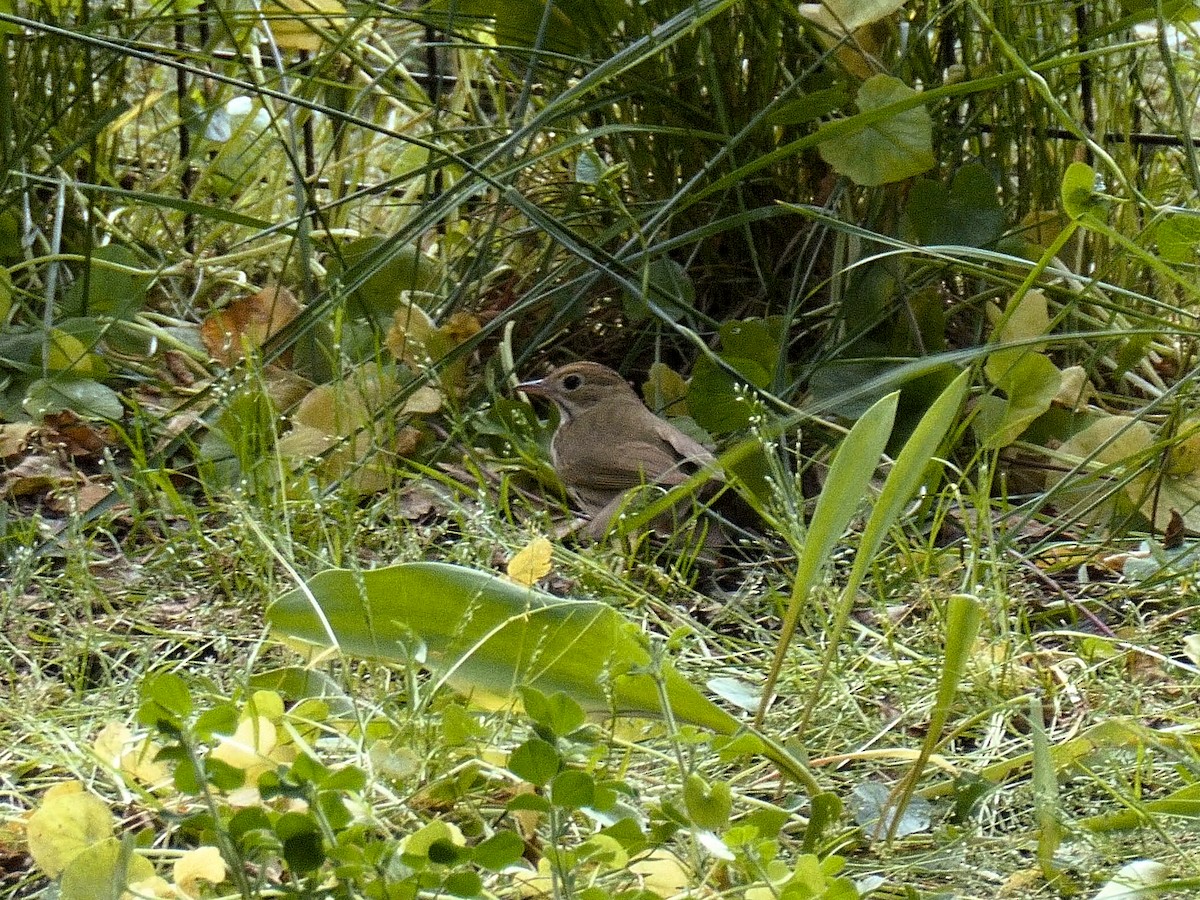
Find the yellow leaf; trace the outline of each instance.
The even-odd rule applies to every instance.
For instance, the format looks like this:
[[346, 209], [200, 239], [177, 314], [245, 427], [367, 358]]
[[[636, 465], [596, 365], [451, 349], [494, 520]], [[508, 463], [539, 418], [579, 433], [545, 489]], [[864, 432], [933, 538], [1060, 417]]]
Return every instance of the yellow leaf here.
[[109, 809], [101, 800], [84, 792], [83, 785], [76, 781], [54, 786], [46, 792], [38, 809], [30, 816], [26, 826], [26, 836], [30, 854], [40, 869], [50, 878], [56, 878], [75, 856], [87, 848], [112, 837], [115, 819]]
[[540, 579], [551, 572], [552, 545], [548, 539], [539, 536], [512, 557], [507, 566], [507, 574], [511, 579], [519, 584], [531, 587]]
[[659, 415], [672, 417], [688, 415], [688, 409], [686, 401], [687, 391], [687, 384], [683, 377], [662, 362], [654, 362], [650, 368], [647, 379], [642, 388], [643, 396], [647, 405]]
[[670, 896], [686, 891], [692, 882], [692, 878], [687, 869], [675, 855], [660, 847], [641, 857], [629, 866], [629, 871], [640, 877], [643, 888], [661, 896]]
[[172, 872], [175, 884], [189, 896], [196, 897], [201, 895], [201, 881], [214, 885], [219, 884], [226, 878], [226, 867], [218, 849], [212, 846], [204, 846], [184, 853], [174, 864]]
[[147, 737], [138, 738], [124, 725], [113, 723], [102, 729], [93, 743], [93, 751], [99, 759], [122, 775], [152, 789], [162, 786], [172, 776], [169, 766], [155, 760], [162, 748]]
[[122, 900], [146, 900], [146, 898], [158, 898], [158, 900], [176, 900], [179, 895], [173, 886], [162, 877], [156, 875], [149, 878], [130, 883], [127, 890], [122, 896]]
[[324, 38], [323, 32], [334, 32], [344, 28], [346, 24], [344, 4], [337, 0], [276, 0], [276, 2], [265, 4], [263, 8], [264, 16], [270, 23], [273, 35], [278, 46], [286, 50], [303, 50], [314, 52], [320, 49]]
[[240, 722], [234, 735], [224, 739], [213, 750], [210, 756], [235, 768], [246, 770], [270, 762], [270, 755], [277, 745], [277, 731], [273, 723], [262, 717], [246, 718]]

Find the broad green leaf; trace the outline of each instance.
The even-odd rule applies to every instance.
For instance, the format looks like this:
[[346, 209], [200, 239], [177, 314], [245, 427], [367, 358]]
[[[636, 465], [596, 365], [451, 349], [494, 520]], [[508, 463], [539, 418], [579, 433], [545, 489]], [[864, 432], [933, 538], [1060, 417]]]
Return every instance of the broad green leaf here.
[[655, 362], [651, 366], [642, 387], [642, 394], [646, 405], [658, 415], [666, 417], [675, 417], [688, 415], [687, 399], [688, 385], [681, 375], [662, 362]]
[[770, 113], [767, 118], [768, 124], [776, 126], [803, 124], [825, 116], [843, 107], [849, 101], [849, 96], [844, 88], [836, 86], [807, 93], [796, 100], [783, 103]]
[[[688, 392], [688, 408], [697, 424], [713, 435], [717, 435], [744, 430], [748, 427], [754, 409], [749, 394], [738, 386], [738, 381], [706, 357], [702, 357], [696, 362]], [[760, 388], [768, 387], [772, 374], [755, 360], [721, 354], [721, 359], [739, 373], [746, 382]]]
[[101, 356], [90, 349], [94, 342], [84, 340], [77, 336], [56, 328], [51, 328], [47, 337], [48, 346], [45, 355], [46, 370], [60, 377], [103, 379], [108, 373], [108, 368]]
[[[932, 152], [932, 121], [927, 108], [915, 107], [892, 115], [880, 121], [867, 124], [857, 131], [822, 142], [818, 147], [821, 157], [839, 173], [864, 186], [876, 186], [902, 180], [928, 170], [937, 164]], [[880, 74], [865, 80], [858, 93], [857, 104], [863, 116], [915, 95], [916, 91], [894, 77]]]
[[102, 800], [84, 791], [83, 785], [77, 782], [66, 782], [48, 789], [39, 806], [28, 818], [25, 828], [28, 850], [38, 867], [50, 878], [57, 878], [72, 860], [86, 848], [112, 838], [115, 822], [113, 814]]
[[58, 897], [62, 900], [120, 900], [125, 886], [152, 878], [154, 874], [154, 867], [147, 859], [132, 852], [133, 838], [122, 840], [111, 838], [87, 847], [74, 857], [63, 870]]
[[972, 595], [960, 594], [951, 597], [947, 603], [945, 612], [943, 662], [933, 706], [918, 758], [889, 797], [890, 815], [882, 821], [888, 822], [889, 839], [897, 834], [924, 768], [940, 742], [971, 655], [982, 619], [982, 603]]
[[1154, 231], [1159, 254], [1165, 261], [1172, 263], [1197, 263], [1197, 252], [1200, 247], [1200, 216], [1185, 214], [1176, 214], [1164, 219]]
[[981, 398], [973, 428], [984, 446], [995, 448], [1008, 446], [1022, 434], [1031, 423], [1047, 411], [1060, 392], [1063, 380], [1062, 373], [1048, 358], [1031, 346], [1005, 346], [1027, 342], [1044, 335], [1051, 329], [1047, 298], [1042, 291], [1031, 290], [1011, 298], [1002, 315], [993, 305], [988, 311], [996, 326], [992, 339], [999, 347], [988, 355], [983, 370], [989, 381], [1006, 394], [1005, 400], [993, 396]]
[[[561, 690], [592, 713], [660, 718], [664, 697], [675, 720], [730, 736], [742, 728], [738, 720], [711, 702], [665, 662], [653, 662], [646, 639], [613, 608], [599, 602], [563, 599], [522, 587], [491, 574], [444, 563], [417, 562], [364, 572], [334, 569], [318, 573], [307, 584], [280, 597], [268, 608], [267, 619], [275, 633], [311, 646], [337, 648], [350, 655], [390, 661], [408, 661], [407, 647], [419, 641], [434, 677], [468, 694], [477, 704], [510, 706], [522, 687], [531, 686], [549, 697]], [[798, 760], [779, 744], [760, 734], [766, 756], [815, 796], [821, 788]]]
[[80, 276], [72, 284], [66, 293], [63, 304], [63, 312], [69, 316], [91, 316], [102, 314], [120, 318], [129, 318], [144, 306], [148, 288], [154, 275], [146, 271], [141, 260], [128, 247], [111, 244], [94, 249], [86, 278]]
[[634, 293], [627, 290], [624, 295], [624, 308], [627, 316], [635, 323], [646, 320], [652, 313], [651, 305], [656, 306], [669, 321], [677, 321], [695, 306], [695, 289], [682, 265], [667, 256], [650, 261], [643, 286], [645, 293]]
[[[652, 661], [645, 640], [616, 610], [599, 602], [561, 599], [482, 572], [443, 563], [415, 562], [361, 573], [333, 569], [316, 574], [306, 587], [281, 596], [269, 609], [267, 619], [277, 633], [314, 645], [337, 647], [349, 655], [396, 661], [404, 659], [403, 645], [418, 636], [426, 648], [429, 667], [437, 676], [483, 705], [511, 703], [518, 689], [529, 684], [548, 696], [563, 690], [589, 711], [659, 717], [662, 712], [657, 684], [647, 670]], [[738, 727], [735, 719], [714, 705], [670, 668], [662, 672], [674, 714], [678, 719], [725, 733]]]
[[45, 416], [69, 410], [86, 419], [121, 420], [123, 407], [118, 394], [102, 383], [89, 379], [74, 378], [69, 376], [39, 379], [30, 385], [23, 401], [24, 411], [37, 421]]
[[722, 781], [708, 783], [699, 775], [692, 773], [685, 779], [684, 800], [688, 815], [694, 824], [700, 828], [712, 831], [718, 831], [727, 827], [732, 807], [732, 797], [729, 783]]
[[989, 305], [987, 314], [996, 326], [991, 341], [999, 347], [990, 353], [985, 363], [984, 372], [992, 384], [999, 384], [1008, 369], [1024, 356], [1035, 351], [1032, 346], [1013, 347], [1005, 348], [1006, 344], [1026, 342], [1047, 334], [1050, 329], [1050, 319], [1047, 298], [1042, 291], [1030, 290], [1009, 300], [1003, 313], [999, 313], [997, 307]]
[[1172, 792], [1166, 796], [1142, 801], [1136, 809], [1124, 809], [1117, 812], [1094, 816], [1078, 821], [1078, 825], [1088, 831], [1099, 833], [1140, 828], [1146, 825], [1147, 815], [1156, 816], [1170, 816], [1195, 820], [1200, 820], [1200, 784], [1193, 783]]
[[383, 320], [390, 319], [404, 304], [406, 291], [435, 291], [441, 280], [436, 263], [414, 246], [406, 246], [393, 253], [387, 238], [380, 235], [372, 235], [351, 242], [330, 257], [329, 272], [331, 276], [365, 268], [373, 268], [372, 272], [353, 293], [355, 312]]
[[1042, 698], [1035, 696], [1030, 698], [1029, 720], [1031, 733], [1032, 763], [1032, 786], [1034, 820], [1037, 826], [1037, 856], [1044, 878], [1051, 879], [1058, 873], [1055, 858], [1064, 836], [1064, 827], [1059, 815], [1060, 802], [1057, 774], [1051, 752], [1051, 745], [1045, 730]]
[[1079, 219], [1089, 215], [1101, 216], [1104, 206], [1103, 200], [1096, 196], [1096, 173], [1091, 167], [1081, 162], [1074, 162], [1069, 166], [1064, 175], [1061, 187], [1061, 198], [1064, 210], [1073, 219]]
[[805, 729], [820, 697], [822, 687], [838, 650], [838, 646], [862, 584], [887, 533], [926, 476], [937, 452], [957, 417], [969, 383], [969, 371], [964, 371], [947, 387], [924, 415], [898, 455], [875, 503], [860, 540], [848, 580], [837, 602], [827, 640], [827, 648], [818, 674], [801, 718], [801, 733]]
[[1038, 353], [1028, 352], [1017, 363], [1006, 370], [996, 385], [1007, 394], [1007, 399], [999, 403], [994, 402], [999, 398], [980, 398], [991, 401], [980, 405], [981, 418], [976, 425], [976, 431], [984, 445], [990, 448], [1002, 448], [1011, 444], [1038, 418], [1048, 410], [1059, 393], [1063, 374], [1048, 358]]
[[921, 243], [927, 245], [960, 245], [981, 247], [994, 243], [1004, 231], [1005, 217], [998, 198], [996, 182], [981, 164], [970, 164], [957, 171], [948, 190], [941, 183], [927, 179], [918, 179], [911, 188], [905, 212], [913, 232]]
[[263, 16], [267, 21], [275, 41], [281, 50], [315, 52], [321, 49], [325, 34], [346, 28], [345, 8], [341, 0], [268, 0], [261, 5]]
[[520, 778], [537, 787], [545, 786], [562, 768], [561, 756], [551, 743], [535, 737], [526, 741], [514, 749], [509, 758], [507, 769]]
[[516, 832], [508, 830], [502, 830], [496, 832], [475, 847], [473, 857], [475, 863], [492, 871], [499, 871], [518, 862], [521, 858], [526, 844]]
[[[21, 34], [22, 30], [21, 26], [10, 22], [0, 22], [0, 35], [17, 35]], [[9, 15], [15, 15], [15, 5], [14, 0], [0, 0], [0, 12]]]
[[768, 372], [774, 372], [784, 340], [782, 317], [772, 316], [765, 319], [759, 318], [725, 321], [719, 329], [721, 353], [730, 357], [752, 360]]
[[537, 724], [554, 736], [563, 737], [570, 735], [585, 724], [586, 714], [580, 705], [569, 695], [561, 692], [548, 697], [535, 689], [526, 686], [521, 692], [522, 701], [528, 716]]
[[566, 769], [554, 777], [550, 785], [549, 797], [554, 806], [561, 808], [576, 809], [594, 805], [596, 794], [595, 782], [590, 774], [577, 769]]

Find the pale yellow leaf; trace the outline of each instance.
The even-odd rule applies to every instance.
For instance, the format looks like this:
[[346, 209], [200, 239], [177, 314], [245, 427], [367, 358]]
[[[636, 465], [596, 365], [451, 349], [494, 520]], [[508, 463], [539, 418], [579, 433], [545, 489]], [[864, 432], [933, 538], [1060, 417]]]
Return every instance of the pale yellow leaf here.
[[277, 744], [277, 732], [274, 724], [268, 719], [262, 717], [246, 718], [240, 722], [234, 735], [223, 739], [211, 753], [211, 757], [239, 769], [247, 769], [270, 762], [269, 757]]
[[175, 884], [191, 897], [201, 896], [201, 881], [213, 885], [220, 884], [226, 878], [226, 865], [218, 849], [212, 846], [203, 846], [184, 853], [174, 864], [172, 872]]
[[1081, 366], [1072, 366], [1061, 370], [1061, 379], [1054, 403], [1079, 412], [1086, 407], [1089, 400], [1094, 397], [1096, 392], [1089, 379], [1086, 370]]
[[110, 838], [113, 834], [114, 818], [107, 806], [99, 799], [84, 792], [83, 785], [77, 782], [68, 782], [49, 789], [43, 797], [41, 804], [30, 816], [26, 824], [26, 834], [29, 851], [38, 867], [50, 878], [56, 878], [76, 855], [89, 847]]
[[692, 883], [692, 878], [687, 868], [682, 864], [677, 856], [662, 848], [657, 848], [629, 865], [630, 872], [640, 877], [643, 887], [662, 896], [671, 896], [686, 891]]
[[130, 883], [127, 890], [122, 894], [122, 900], [147, 900], [147, 898], [156, 898], [156, 900], [176, 900], [181, 896], [173, 885], [160, 876], [154, 875], [149, 878]]
[[519, 584], [531, 587], [551, 571], [552, 546], [549, 540], [539, 536], [514, 555], [507, 564], [507, 574], [511, 579]]

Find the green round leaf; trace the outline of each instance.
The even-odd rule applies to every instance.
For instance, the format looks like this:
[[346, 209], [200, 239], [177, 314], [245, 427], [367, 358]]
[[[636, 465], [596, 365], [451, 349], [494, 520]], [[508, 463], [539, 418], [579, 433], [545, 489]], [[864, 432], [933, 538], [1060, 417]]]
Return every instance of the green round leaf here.
[[1096, 194], [1096, 173], [1091, 167], [1081, 162], [1074, 162], [1069, 166], [1064, 175], [1061, 187], [1061, 197], [1064, 209], [1071, 218], [1078, 219], [1088, 215], [1099, 215], [1103, 209], [1103, 202]]
[[109, 387], [94, 380], [62, 376], [35, 380], [29, 387], [22, 404], [26, 413], [36, 420], [40, 420], [46, 416], [69, 410], [84, 418], [116, 421], [122, 418], [123, 408], [119, 395]]
[[727, 782], [720, 781], [709, 784], [702, 777], [693, 773], [686, 778], [684, 789], [684, 799], [688, 815], [694, 824], [700, 828], [717, 832], [727, 826], [732, 808], [731, 790]]
[[589, 774], [575, 769], [568, 769], [557, 775], [551, 783], [550, 796], [552, 804], [561, 808], [576, 809], [592, 805], [595, 795], [595, 781]]
[[[752, 402], [731, 375], [703, 356], [696, 364], [688, 391], [688, 408], [697, 424], [714, 435], [744, 430], [748, 426], [753, 410]], [[758, 387], [767, 387], [772, 374], [756, 360], [726, 357], [722, 355], [723, 360], [744, 376], [744, 380]]]
[[318, 824], [309, 814], [292, 812], [283, 814], [275, 824], [275, 832], [282, 844], [284, 858], [290, 868], [296, 872], [310, 872], [320, 867], [325, 860], [325, 854]]
[[[927, 109], [921, 106], [901, 111], [879, 121], [871, 121], [868, 116], [875, 111], [914, 96], [917, 92], [892, 76], [880, 74], [869, 78], [860, 88], [856, 100], [861, 113], [849, 121], [861, 118], [865, 120], [862, 126], [848, 133], [842, 133], [819, 144], [820, 155], [836, 171], [861, 185], [871, 187], [902, 180], [932, 168], [936, 163], [932, 150], [932, 121]], [[835, 124], [844, 129], [843, 120]]]
[[154, 276], [145, 271], [145, 263], [128, 247], [113, 244], [96, 248], [93, 252], [86, 278], [81, 275], [71, 285], [63, 300], [63, 312], [69, 316], [93, 316], [99, 314], [109, 315], [119, 318], [129, 318], [144, 307], [147, 291]]
[[526, 781], [536, 786], [542, 786], [548, 783], [558, 772], [561, 766], [561, 758], [557, 750], [550, 744], [538, 738], [531, 738], [516, 748], [510, 756], [508, 767], [511, 772]]
[[[412, 290], [433, 292], [441, 281], [435, 262], [414, 246], [400, 248], [399, 252], [369, 275], [352, 295], [359, 305], [357, 312], [388, 320], [404, 301], [403, 292]], [[390, 252], [385, 236], [373, 235], [352, 242], [341, 249], [340, 255], [330, 255], [329, 270], [331, 276], [374, 264], [375, 260]]]
[[142, 724], [154, 726], [163, 712], [181, 721], [192, 712], [193, 702], [187, 684], [179, 675], [170, 672], [152, 673], [143, 682], [140, 690], [143, 706], [153, 717], [145, 719], [139, 710], [138, 721]]
[[1005, 224], [1005, 217], [998, 198], [996, 182], [982, 165], [972, 164], [964, 167], [956, 173], [948, 190], [940, 183], [927, 179], [918, 179], [912, 186], [905, 212], [913, 232], [921, 243], [927, 245], [954, 245], [982, 247], [994, 243], [1002, 234]]
[[475, 847], [473, 857], [477, 864], [492, 871], [499, 871], [515, 863], [522, 857], [525, 847], [525, 842], [519, 835], [512, 831], [505, 830], [497, 832]]
[[479, 875], [470, 871], [461, 871], [453, 873], [447, 877], [443, 883], [444, 890], [452, 896], [461, 897], [477, 897], [483, 892], [483, 884]]

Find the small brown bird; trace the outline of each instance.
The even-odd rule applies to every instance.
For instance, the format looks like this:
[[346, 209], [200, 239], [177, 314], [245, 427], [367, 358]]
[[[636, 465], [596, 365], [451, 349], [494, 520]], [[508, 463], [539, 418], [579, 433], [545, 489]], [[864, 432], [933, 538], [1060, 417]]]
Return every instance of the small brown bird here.
[[580, 362], [558, 367], [542, 379], [517, 385], [519, 391], [554, 402], [560, 412], [560, 421], [551, 443], [552, 464], [591, 521], [582, 533], [596, 540], [604, 535], [630, 490], [649, 483], [667, 488], [682, 483], [702, 469], [710, 469], [713, 480], [723, 480], [714, 455], [698, 442], [650, 411], [631, 387], [616, 371], [594, 362]]

